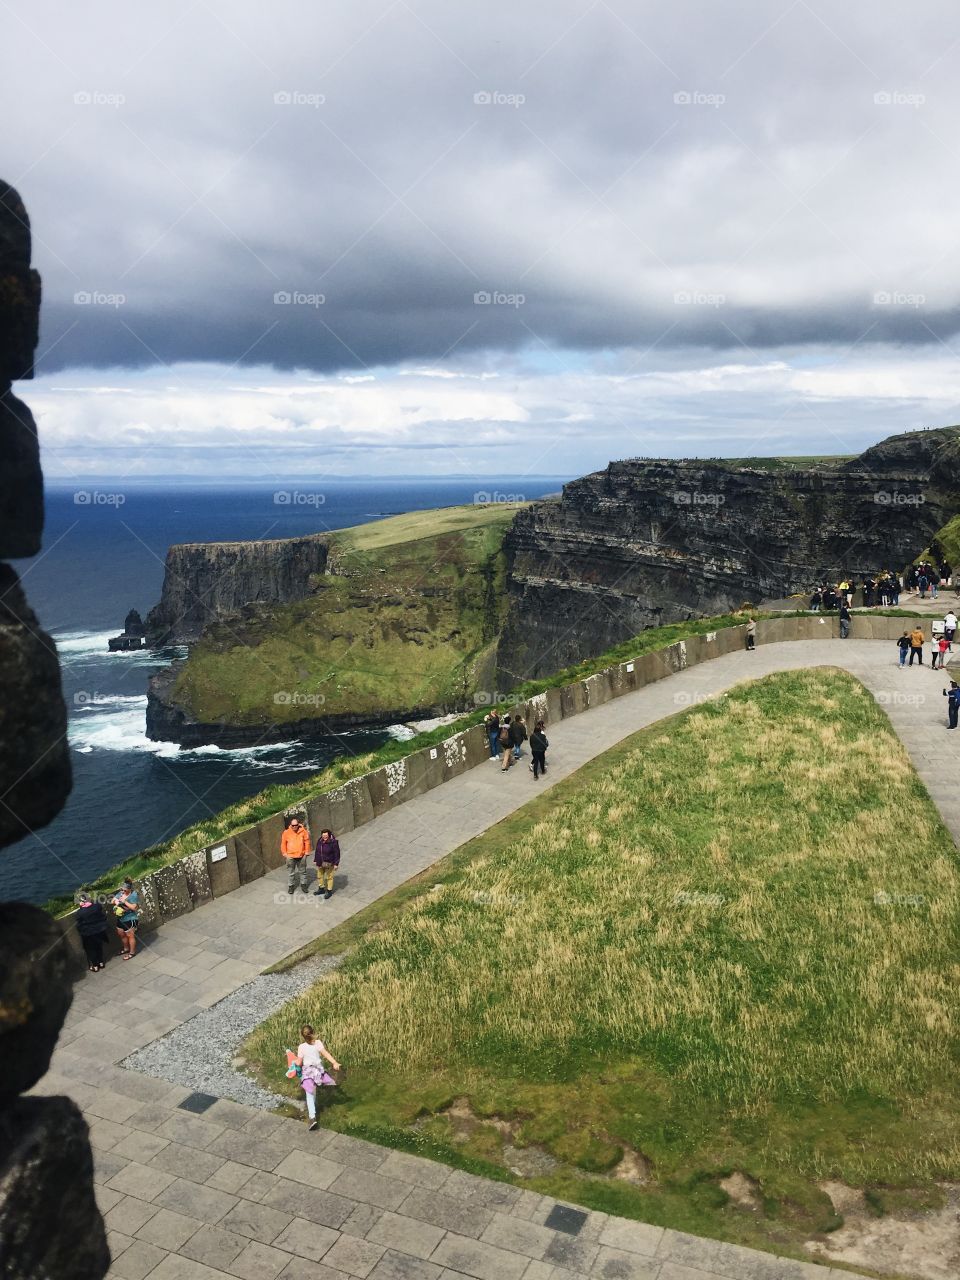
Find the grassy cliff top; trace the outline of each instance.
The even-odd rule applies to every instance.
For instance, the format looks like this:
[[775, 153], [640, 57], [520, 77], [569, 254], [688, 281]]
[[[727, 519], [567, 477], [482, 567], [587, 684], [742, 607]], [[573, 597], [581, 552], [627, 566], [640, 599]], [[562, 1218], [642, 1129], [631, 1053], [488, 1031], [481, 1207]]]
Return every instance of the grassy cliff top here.
[[[820, 668], [756, 680], [625, 741], [325, 938], [328, 953], [347, 951], [341, 967], [266, 1020], [245, 1047], [272, 1089], [295, 1096], [281, 1051], [302, 1021], [311, 1021], [349, 1070], [348, 1085], [322, 1123], [516, 1182], [552, 1195], [643, 1220], [803, 1256], [803, 1240], [839, 1225], [822, 1179], [936, 1198], [938, 1180], [960, 1178], [960, 1089], [955, 1072], [960, 871], [956, 846], [875, 697], [848, 674]], [[721, 1184], [734, 1169], [750, 1181], [757, 1205], [738, 1209]]]
[[211, 626], [193, 648], [172, 689], [174, 701], [203, 723], [255, 726], [348, 715], [368, 718], [461, 706], [473, 693], [490, 664], [504, 598], [502, 539], [520, 503], [460, 506], [407, 514], [340, 531], [332, 539], [330, 564], [337, 570], [316, 578], [313, 593], [298, 601], [249, 609], [242, 617]]
[[429, 539], [486, 527], [501, 527], [509, 522], [518, 511], [530, 503], [512, 503], [470, 504], [410, 512], [337, 531], [332, 536], [332, 544], [344, 551], [366, 552], [399, 545], [411, 541]]

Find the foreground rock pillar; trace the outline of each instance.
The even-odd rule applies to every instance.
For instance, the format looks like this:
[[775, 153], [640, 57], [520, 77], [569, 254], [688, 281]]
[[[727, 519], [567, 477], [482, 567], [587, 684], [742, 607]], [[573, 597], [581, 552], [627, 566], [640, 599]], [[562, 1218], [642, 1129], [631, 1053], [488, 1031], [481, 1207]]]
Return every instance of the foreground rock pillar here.
[[[41, 909], [20, 903], [0, 903], [0, 1280], [101, 1280], [111, 1262], [104, 1226], [94, 1198], [93, 1163], [87, 1125], [77, 1106], [68, 1097], [23, 1097], [45, 1074], [71, 1000], [76, 966], [58, 923]], [[71, 782], [59, 664], [53, 642], [40, 629], [13, 569], [0, 561], [0, 849], [48, 822], [63, 808]], [[36, 428], [30, 409], [12, 394], [12, 381], [31, 376], [38, 331], [40, 279], [30, 266], [31, 244], [28, 217], [17, 192], [0, 181], [0, 559], [34, 555], [39, 551], [43, 524], [43, 491]]]

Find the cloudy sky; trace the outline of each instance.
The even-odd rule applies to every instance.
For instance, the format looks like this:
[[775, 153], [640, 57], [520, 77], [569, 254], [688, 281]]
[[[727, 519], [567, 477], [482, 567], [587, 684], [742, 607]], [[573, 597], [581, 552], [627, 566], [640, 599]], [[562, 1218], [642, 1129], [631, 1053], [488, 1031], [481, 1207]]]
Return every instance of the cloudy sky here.
[[4, 0], [3, 22], [10, 58], [0, 91], [7, 121], [4, 177], [20, 189], [31, 215], [45, 295], [36, 382], [20, 386], [40, 421], [48, 476], [259, 473], [576, 475], [623, 456], [853, 452], [893, 431], [960, 421], [960, 247], [955, 230], [960, 181], [955, 9], [945, 2], [745, 0], [735, 6], [555, 0], [549, 5], [444, 0], [169, 0], [165, 5]]

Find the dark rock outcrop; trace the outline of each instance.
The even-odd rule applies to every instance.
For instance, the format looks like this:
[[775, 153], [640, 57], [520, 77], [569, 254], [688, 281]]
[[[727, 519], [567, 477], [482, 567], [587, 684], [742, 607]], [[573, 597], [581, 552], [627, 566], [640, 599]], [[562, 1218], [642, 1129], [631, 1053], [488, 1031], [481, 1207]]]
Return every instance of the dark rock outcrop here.
[[4, 957], [0, 970], [0, 1275], [7, 1280], [99, 1280], [111, 1264], [104, 1226], [94, 1198], [93, 1163], [87, 1125], [75, 1104], [68, 1097], [26, 1098], [18, 1096], [35, 1085], [45, 1074], [70, 1004], [78, 965], [64, 938], [59, 924], [39, 908], [19, 903], [0, 904], [0, 934]]
[[[12, 568], [0, 563], [0, 795], [0, 847], [22, 837], [28, 829], [44, 826], [58, 813], [70, 791], [71, 779], [59, 667], [53, 643], [40, 629]], [[40, 549], [43, 526], [43, 490], [36, 428], [30, 409], [12, 394], [12, 380], [31, 377], [39, 324], [40, 278], [31, 266], [31, 238], [28, 216], [17, 192], [0, 181], [0, 559], [35, 555]]]
[[805, 591], [816, 581], [849, 573], [858, 579], [884, 567], [903, 568], [960, 508], [960, 428], [947, 428], [889, 438], [850, 462], [800, 469], [709, 461], [633, 460], [612, 463], [604, 470], [565, 485], [560, 501], [538, 503], [518, 515], [505, 541], [508, 569], [509, 616], [498, 650], [498, 688], [508, 688], [523, 679], [541, 677], [616, 645], [647, 628]]
[[108, 639], [108, 648], [110, 652], [122, 652], [140, 649], [145, 646], [146, 627], [138, 611], [132, 608], [128, 613], [125, 619], [123, 633]]
[[320, 534], [294, 538], [252, 542], [183, 544], [171, 546], [167, 555], [161, 601], [148, 614], [146, 627], [149, 643], [156, 645], [182, 643], [197, 640], [206, 625], [236, 616], [244, 605], [252, 603], [285, 603], [309, 595], [311, 577], [325, 572], [328, 552], [328, 536]]
[[[94, 1198], [93, 1163], [86, 1122], [73, 1102], [66, 1098], [21, 1098], [45, 1073], [72, 998], [75, 965], [58, 923], [40, 909], [20, 903], [0, 904], [0, 1275], [6, 1280], [99, 1280], [111, 1265], [104, 1226]], [[0, 562], [0, 835], [0, 848], [50, 821], [64, 805], [71, 783], [59, 665], [53, 642], [40, 630], [12, 567]], [[43, 525], [43, 493], [36, 430], [30, 410], [11, 393], [12, 380], [30, 377], [38, 330], [40, 279], [30, 266], [31, 242], [27, 214], [15, 190], [0, 182], [0, 557], [30, 556], [39, 552]]]

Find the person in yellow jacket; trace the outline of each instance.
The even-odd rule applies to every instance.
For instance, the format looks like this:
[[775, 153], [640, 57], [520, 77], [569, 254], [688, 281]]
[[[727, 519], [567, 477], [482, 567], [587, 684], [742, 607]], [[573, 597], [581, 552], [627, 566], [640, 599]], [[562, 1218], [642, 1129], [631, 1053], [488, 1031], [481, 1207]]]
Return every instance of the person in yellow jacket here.
[[288, 893], [293, 894], [296, 888], [298, 873], [301, 891], [306, 893], [308, 889], [308, 867], [307, 856], [312, 850], [311, 839], [307, 828], [295, 815], [281, 836], [281, 854], [287, 860], [288, 876]]
[[914, 656], [918, 659], [920, 665], [923, 665], [923, 652], [924, 634], [922, 629], [918, 624], [911, 632], [909, 637], [910, 641], [910, 656], [909, 665], [913, 666]]

